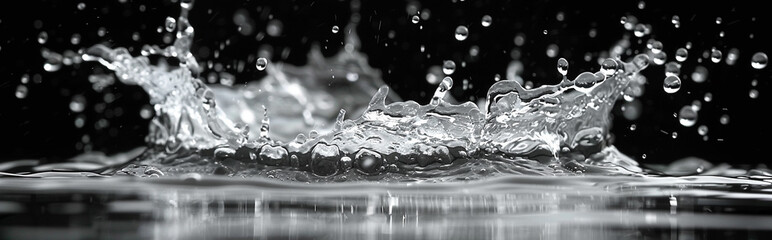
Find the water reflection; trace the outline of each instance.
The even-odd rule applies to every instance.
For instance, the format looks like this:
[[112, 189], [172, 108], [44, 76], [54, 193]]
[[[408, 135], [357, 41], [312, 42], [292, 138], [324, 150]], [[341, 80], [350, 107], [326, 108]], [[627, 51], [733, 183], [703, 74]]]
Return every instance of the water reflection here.
[[43, 239], [54, 235], [59, 239], [201, 239], [514, 239], [600, 239], [645, 238], [696, 239], [731, 237], [754, 238], [772, 230], [770, 213], [772, 209], [769, 193], [772, 189], [768, 181], [728, 179], [717, 177], [690, 177], [653, 179], [617, 177], [535, 177], [517, 176], [474, 182], [426, 184], [415, 183], [401, 184], [346, 183], [342, 184], [298, 184], [259, 179], [250, 179], [235, 183], [231, 178], [205, 177], [199, 179], [118, 177], [94, 179], [64, 178], [60, 181], [19, 179], [3, 179], [0, 189], [0, 239]]

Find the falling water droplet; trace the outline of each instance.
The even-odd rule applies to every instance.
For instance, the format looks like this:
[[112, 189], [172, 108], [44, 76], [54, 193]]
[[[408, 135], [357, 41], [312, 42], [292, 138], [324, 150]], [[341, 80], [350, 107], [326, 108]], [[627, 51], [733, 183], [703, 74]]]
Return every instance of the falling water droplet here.
[[556, 44], [549, 44], [546, 50], [546, 55], [551, 58], [553, 58], [557, 56], [559, 49], [558, 45]]
[[671, 94], [676, 92], [680, 90], [681, 86], [681, 81], [679, 77], [677, 76], [667, 76], [664, 80], [663, 85], [663, 89], [664, 89], [666, 93], [670, 93]]
[[82, 95], [77, 95], [73, 96], [69, 105], [70, 110], [77, 113], [81, 112], [85, 109], [86, 105], [86, 98]]
[[77, 4], [77, 9], [80, 10], [84, 10], [86, 8], [86, 4], [82, 2]]
[[676, 61], [680, 62], [684, 62], [688, 57], [688, 50], [684, 48], [680, 48], [676, 50], [675, 57]]
[[708, 92], [704, 94], [703, 100], [706, 102], [711, 102], [713, 98], [712, 93]]
[[715, 20], [716, 25], [717, 24], [721, 24], [722, 22], [722, 18], [721, 17], [717, 17]]
[[677, 28], [680, 26], [680, 17], [677, 15], [673, 15], [671, 19], [671, 23]]
[[701, 83], [706, 81], [708, 76], [708, 71], [706, 67], [699, 65], [695, 67], [694, 72], [692, 72], [691, 77], [692, 80], [697, 83]]
[[703, 136], [707, 135], [707, 134], [709, 130], [707, 126], [705, 125], [700, 125], [697, 130], [699, 135]]
[[680, 64], [679, 64], [675, 62], [667, 62], [669, 63], [665, 64], [665, 75], [668, 76], [678, 76], [680, 73]]
[[664, 64], [667, 58], [667, 54], [664, 51], [660, 51], [662, 52], [652, 54], [653, 59], [653, 63], [656, 65], [660, 65]]
[[639, 23], [635, 25], [634, 31], [634, 35], [637, 37], [642, 37], [646, 35], [647, 30], [647, 26], [641, 23]]
[[15, 92], [15, 97], [17, 97], [19, 99], [25, 99], [28, 94], [28, 88], [24, 85], [18, 85]]
[[144, 119], [150, 119], [153, 115], [153, 110], [151, 106], [152, 105], [144, 105], [140, 110], [139, 115]]
[[569, 65], [568, 61], [564, 58], [559, 58], [557, 64], [557, 69], [559, 73], [565, 77], [567, 74]]
[[339, 32], [339, 27], [336, 25], [332, 26], [332, 30], [331, 28], [332, 33], [334, 33], [334, 34]]
[[266, 69], [268, 62], [266, 58], [261, 58], [263, 57], [259, 58], [258, 58], [256, 62], [256, 66], [257, 70], [262, 71]]
[[759, 94], [759, 91], [756, 89], [751, 89], [749, 92], [749, 96], [751, 99], [755, 99], [758, 98]]
[[39, 33], [37, 40], [39, 44], [44, 44], [46, 43], [48, 39], [48, 35], [47, 32], [43, 31]]
[[616, 61], [610, 58], [606, 58], [602, 63], [601, 66], [601, 73], [605, 75], [607, 77], [609, 77], [614, 74], [617, 70], [618, 65]]
[[656, 54], [662, 52], [663, 48], [663, 45], [661, 41], [656, 41], [656, 40], [651, 43], [651, 48], [652, 53]]
[[756, 69], [761, 69], [765, 68], [768, 63], [768, 58], [766, 54], [762, 52], [756, 52], [752, 57], [751, 62], [751, 66]]
[[711, 52], [710, 58], [713, 63], [719, 63], [721, 60], [723, 55], [721, 51], [717, 49], [713, 48]]
[[168, 16], [170, 17], [166, 17], [164, 27], [167, 32], [172, 32], [175, 30], [176, 26], [176, 19], [172, 17]]
[[682, 126], [687, 127], [689, 127], [694, 126], [697, 120], [698, 115], [696, 111], [694, 110], [692, 105], [686, 105], [681, 108], [678, 115], [679, 122]]
[[455, 30], [455, 36], [456, 40], [460, 41], [464, 41], [468, 36], [469, 32], [468, 33], [468, 28], [464, 26], [458, 26]]
[[483, 27], [487, 27], [491, 26], [492, 22], [492, 17], [489, 15], [485, 15], [482, 17], [481, 24]]
[[728, 124], [730, 119], [729, 115], [725, 114], [724, 114], [720, 117], [719, 121], [722, 125], [726, 125]]
[[446, 60], [443, 62], [443, 66], [442, 70], [444, 74], [449, 75], [453, 74], [454, 73], [456, 69], [456, 65], [454, 61], [450, 60]]

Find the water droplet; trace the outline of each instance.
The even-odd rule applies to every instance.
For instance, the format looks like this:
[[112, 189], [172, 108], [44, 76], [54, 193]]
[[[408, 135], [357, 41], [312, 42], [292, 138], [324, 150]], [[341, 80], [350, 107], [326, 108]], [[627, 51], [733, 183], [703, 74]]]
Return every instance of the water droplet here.
[[332, 33], [338, 33], [339, 31], [339, 27], [336, 25], [332, 26], [332, 30], [331, 28]]
[[697, 66], [696, 66], [694, 71], [691, 75], [692, 80], [697, 83], [701, 83], [706, 81], [708, 76], [708, 71], [706, 67], [699, 65]]
[[629, 127], [630, 131], [635, 131], [637, 129], [637, 125], [635, 124], [631, 124]]
[[679, 122], [682, 126], [687, 127], [689, 127], [694, 126], [697, 120], [698, 116], [697, 112], [694, 110], [692, 105], [686, 105], [681, 108], [678, 115]]
[[153, 110], [151, 106], [152, 105], [146, 105], [142, 106], [139, 113], [142, 118], [145, 119], [150, 119], [153, 115]]
[[702, 136], [706, 136], [709, 130], [707, 126], [705, 125], [700, 125], [697, 130], [698, 134]]
[[73, 96], [69, 105], [69, 107], [72, 112], [77, 112], [75, 113], [81, 112], [85, 109], [86, 105], [86, 98], [82, 95], [77, 95]]
[[553, 58], [557, 56], [559, 49], [558, 45], [554, 44], [549, 44], [546, 50], [546, 55], [551, 58]]
[[456, 65], [454, 61], [450, 60], [445, 60], [443, 63], [443, 65], [442, 70], [444, 74], [449, 75], [453, 74], [454, 73], [456, 69]]
[[674, 15], [673, 17], [672, 15], [671, 22], [677, 29], [677, 27], [680, 26], [680, 17], [678, 15]]
[[28, 88], [24, 85], [18, 85], [16, 89], [15, 94], [16, 98], [21, 99], [25, 99], [28, 94]]
[[751, 99], [755, 99], [758, 98], [759, 94], [759, 91], [755, 89], [751, 89], [749, 92], [749, 96]]
[[257, 70], [262, 71], [266, 69], [268, 62], [266, 58], [261, 58], [263, 57], [259, 58], [258, 58], [256, 62], [256, 66]]
[[680, 64], [679, 64], [675, 62], [667, 62], [669, 63], [665, 64], [665, 75], [668, 76], [678, 76], [680, 73]]
[[485, 15], [482, 17], [481, 24], [483, 27], [487, 27], [491, 26], [492, 22], [492, 17], [489, 15]]
[[72, 35], [70, 39], [71, 44], [76, 45], [78, 45], [80, 43], [81, 39], [81, 35], [77, 33], [76, 33]]
[[637, 6], [638, 6], [638, 8], [642, 10], [643, 9], [645, 8], [646, 4], [644, 1], [640, 1]]
[[715, 20], [716, 25], [717, 24], [721, 24], [722, 22], [722, 18], [721, 17], [717, 17]]
[[559, 58], [557, 64], [557, 69], [560, 74], [566, 77], [568, 69], [569, 65], [568, 61], [564, 58]]
[[710, 58], [713, 63], [719, 63], [721, 60], [723, 55], [721, 51], [717, 49], [713, 48], [711, 52]]
[[616, 61], [610, 58], [606, 58], [602, 63], [601, 66], [601, 73], [605, 75], [607, 77], [609, 77], [614, 74], [617, 70], [618, 65]]
[[751, 62], [751, 66], [756, 69], [761, 69], [765, 68], [768, 63], [768, 58], [766, 54], [762, 52], [756, 52], [752, 57]]
[[684, 48], [680, 48], [676, 50], [675, 57], [676, 61], [680, 62], [684, 62], [688, 57], [688, 50]]
[[706, 102], [711, 102], [713, 98], [712, 93], [708, 92], [704, 94], [703, 100]]
[[725, 114], [724, 114], [720, 117], [719, 121], [722, 125], [726, 125], [728, 124], [730, 119], [729, 115]]
[[646, 32], [650, 30], [645, 29], [647, 28], [647, 26], [641, 23], [639, 23], [635, 25], [634, 31], [634, 35], [637, 37], [641, 37], [645, 36]]
[[464, 26], [458, 26], [455, 30], [455, 36], [456, 40], [460, 41], [464, 41], [468, 36], [469, 32], [468, 33], [468, 28]]
[[667, 58], [667, 54], [663, 51], [661, 52], [652, 54], [653, 59], [653, 63], [656, 65], [660, 65], [664, 64]]
[[651, 44], [651, 48], [650, 48], [652, 52], [656, 54], [662, 52], [663, 48], [663, 45], [661, 41], [659, 41], [654, 40]]
[[[266, 32], [269, 36], [276, 37], [280, 36], [282, 34], [283, 30], [283, 24], [280, 20], [276, 19], [272, 19], [267, 23], [266, 28]], [[337, 33], [337, 26], [333, 26], [333, 33]]]
[[77, 4], [77, 9], [80, 10], [84, 10], [86, 8], [86, 4], [82, 2]]
[[627, 16], [622, 16], [620, 19], [620, 24], [625, 25], [628, 21], [628, 20]]
[[674, 131], [674, 132], [671, 133], [671, 137], [674, 139], [676, 139], [678, 137], [678, 133]]
[[46, 43], [48, 39], [48, 35], [47, 32], [43, 31], [39, 33], [37, 40], [39, 44], [44, 44]]
[[702, 103], [698, 100], [694, 100], [691, 105], [692, 109], [695, 111], [699, 111], [701, 109], [702, 105]]
[[176, 26], [176, 19], [172, 17], [168, 16], [170, 17], [166, 17], [164, 25], [164, 27], [167, 32], [172, 32], [175, 30]]
[[420, 16], [418, 15], [413, 15], [411, 19], [411, 22], [415, 24], [419, 23], [420, 19]]
[[666, 93], [670, 93], [671, 94], [676, 92], [680, 90], [681, 86], [681, 81], [679, 77], [675, 76], [667, 76], [664, 80], [663, 85], [663, 89], [664, 89]]
[[736, 62], [739, 57], [739, 51], [737, 48], [733, 48], [729, 50], [726, 57], [726, 61], [727, 65], [733, 66]]

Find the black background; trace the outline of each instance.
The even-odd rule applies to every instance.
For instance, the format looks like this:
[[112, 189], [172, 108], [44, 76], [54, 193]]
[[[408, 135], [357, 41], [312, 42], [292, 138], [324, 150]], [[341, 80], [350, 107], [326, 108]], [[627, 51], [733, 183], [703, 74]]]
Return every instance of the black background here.
[[[770, 53], [770, 13], [760, 6], [736, 5], [738, 1], [706, 2], [698, 4], [669, 1], [649, 1], [639, 10], [637, 1], [606, 2], [602, 3], [545, 1], [426, 1], [418, 3], [420, 10], [430, 9], [430, 19], [411, 24], [406, 1], [369, 1], [362, 2], [362, 21], [357, 30], [371, 65], [381, 70], [387, 84], [404, 99], [427, 103], [435, 87], [425, 81], [427, 69], [447, 59], [455, 60], [458, 67], [453, 76], [457, 86], [450, 92], [456, 99], [477, 101], [494, 81], [495, 74], [505, 75], [514, 48], [521, 53], [519, 58], [525, 65], [523, 77], [537, 85], [557, 83], [561, 79], [555, 68], [556, 59], [544, 54], [549, 43], [560, 46], [558, 56], [570, 60], [569, 78], [585, 71], [598, 71], [597, 61], [584, 62], [584, 54], [605, 51], [625, 35], [630, 35], [633, 49], [645, 49], [645, 41], [650, 37], [662, 41], [671, 62], [676, 49], [690, 42], [694, 45], [682, 70], [683, 88], [675, 94], [666, 94], [662, 89], [664, 66], [652, 66], [644, 72], [650, 81], [642, 98], [643, 113], [635, 122], [623, 119], [617, 103], [613, 128], [614, 144], [623, 152], [643, 162], [663, 163], [689, 156], [697, 156], [713, 162], [744, 164], [768, 162], [764, 149], [769, 144], [770, 127], [768, 122], [770, 67], [759, 71], [750, 67], [750, 56], [759, 51]], [[173, 1], [128, 1], [124, 3], [117, 1], [18, 1], [21, 6], [0, 8], [0, 137], [0, 161], [27, 158], [61, 161], [87, 149], [115, 153], [143, 145], [148, 121], [138, 115], [140, 108], [148, 103], [147, 95], [139, 88], [118, 83], [101, 92], [94, 91], [87, 80], [90, 73], [108, 71], [94, 63], [66, 66], [55, 72], [45, 72], [40, 52], [43, 47], [59, 52], [87, 47], [99, 43], [127, 47], [136, 55], [143, 44], [167, 45], [162, 41], [164, 34], [156, 31], [167, 16], [178, 17], [180, 9]], [[265, 73], [254, 69], [255, 55], [261, 46], [273, 46], [272, 60], [304, 65], [311, 45], [318, 42], [328, 57], [340, 50], [343, 34], [330, 31], [333, 24], [344, 28], [350, 16], [349, 1], [198, 1], [189, 15], [196, 32], [193, 52], [201, 63], [211, 60], [226, 65], [245, 60], [247, 68], [240, 72], [234, 67], [223, 70], [237, 76], [237, 83], [259, 80]], [[722, 50], [725, 57], [730, 48], [739, 48], [740, 54], [736, 65], [714, 64], [704, 57], [702, 64], [711, 71], [707, 82], [697, 84], [688, 78], [703, 52], [713, 47]], [[681, 126], [673, 115], [683, 106], [702, 99], [705, 92], [713, 93], [713, 102], [703, 103], [697, 124], [688, 128]], [[620, 24], [620, 18], [629, 14], [636, 16], [640, 22], [652, 24], [653, 32], [640, 42]], [[70, 99], [78, 93], [88, 98], [85, 127], [78, 129], [73, 124], [76, 115], [69, 110]], [[237, 10], [246, 11], [254, 22], [255, 31], [244, 36], [234, 23], [233, 16]], [[257, 39], [258, 33], [265, 31], [269, 18], [281, 20], [284, 28], [280, 36]], [[28, 97], [16, 99], [13, 94], [25, 73], [30, 79]], [[454, 40], [453, 33], [457, 25], [468, 25], [470, 36], [463, 42]], [[709, 127], [709, 140], [704, 142], [695, 129], [701, 124]], [[484, 29], [479, 20], [487, 14], [493, 17], [493, 25]], [[46, 31], [50, 39], [42, 45], [35, 40], [41, 31]], [[79, 45], [70, 44], [70, 35], [77, 32], [83, 37]], [[513, 40], [517, 34], [525, 34], [525, 45], [517, 47]], [[98, 130], [93, 125], [101, 118], [108, 120], [109, 126]], [[460, 88], [462, 79], [469, 79], [474, 86], [470, 91]], [[669, 22], [673, 15], [680, 15], [681, 27], [677, 29]], [[230, 42], [215, 60], [212, 52], [226, 41]], [[478, 45], [481, 53], [475, 58], [469, 56], [468, 48]], [[722, 113], [731, 116], [728, 126], [718, 123]], [[103, 95], [108, 92], [116, 96], [114, 101], [104, 104]], [[753, 100], [747, 94], [753, 87], [761, 93]], [[108, 30], [104, 37], [96, 36], [99, 28]], [[101, 102], [105, 107], [101, 113], [94, 109]], [[280, 57], [285, 48], [291, 49], [286, 58]], [[135, 31], [142, 38], [138, 41], [131, 40]], [[83, 11], [76, 8], [79, 2], [87, 4]], [[562, 12], [566, 20], [558, 21], [556, 16]], [[633, 122], [638, 126], [634, 132], [628, 129]], [[592, 28], [598, 33], [594, 38], [588, 34]], [[672, 131], [678, 131], [678, 139], [671, 138]], [[89, 136], [90, 142], [82, 143], [84, 134]], [[750, 86], [753, 79], [758, 80], [758, 87]], [[717, 17], [724, 19], [720, 25], [714, 21]], [[422, 44], [427, 49], [423, 54], [419, 49]]]

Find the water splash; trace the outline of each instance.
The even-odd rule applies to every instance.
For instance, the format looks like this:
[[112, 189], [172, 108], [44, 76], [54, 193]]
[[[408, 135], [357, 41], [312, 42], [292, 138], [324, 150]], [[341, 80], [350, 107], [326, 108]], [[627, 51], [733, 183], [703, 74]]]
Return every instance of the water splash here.
[[[120, 81], [141, 86], [150, 96], [155, 112], [147, 139], [152, 146], [132, 164], [117, 172], [128, 173], [131, 168], [156, 166], [168, 173], [205, 172], [220, 174], [263, 175], [296, 179], [300, 176], [307, 178], [343, 180], [364, 176], [408, 176], [413, 178], [464, 175], [446, 170], [468, 171], [479, 164], [505, 172], [546, 174], [581, 173], [593, 168], [607, 174], [624, 174], [640, 172], [637, 164], [608, 145], [610, 110], [624, 91], [637, 84], [638, 72], [649, 66], [650, 56], [641, 53], [626, 62], [616, 57], [602, 60], [599, 72], [581, 72], [572, 80], [567, 77], [569, 61], [560, 58], [557, 71], [564, 76], [560, 83], [531, 89], [514, 80], [500, 80], [488, 90], [484, 110], [470, 102], [458, 104], [445, 100], [454, 82], [446, 76], [439, 84], [429, 104], [424, 105], [411, 101], [402, 102], [383, 85], [379, 72], [369, 67], [365, 56], [359, 51], [360, 43], [355, 30], [360, 18], [353, 17], [344, 29], [345, 41], [343, 51], [326, 60], [316, 47], [309, 53], [309, 66], [297, 67], [278, 62], [269, 64], [266, 58], [257, 58], [256, 69], [267, 71], [268, 76], [260, 81], [247, 84], [243, 87], [223, 86], [207, 86], [199, 76], [201, 69], [190, 51], [194, 30], [186, 17], [194, 2], [181, 1], [182, 12], [176, 22], [176, 40], [169, 47], [144, 46], [141, 56], [131, 56], [125, 48], [111, 48], [99, 44], [86, 50], [83, 59], [98, 62], [114, 71]], [[456, 64], [449, 60], [444, 62], [442, 72], [452, 75]], [[469, 33], [465, 26], [459, 26], [455, 37], [462, 42]], [[653, 42], [654, 63], [661, 52], [661, 43]], [[149, 56], [163, 56], [162, 61], [152, 65]], [[272, 121], [283, 123], [280, 128], [270, 128], [269, 111]], [[359, 11], [359, 3], [355, 1], [351, 4], [354, 15]], [[175, 59], [180, 63], [175, 67], [163, 59]], [[353, 113], [354, 119], [344, 119], [347, 112]], [[334, 98], [345, 93], [349, 98]], [[260, 123], [259, 129], [248, 127]], [[332, 82], [324, 87], [320, 82]]]

